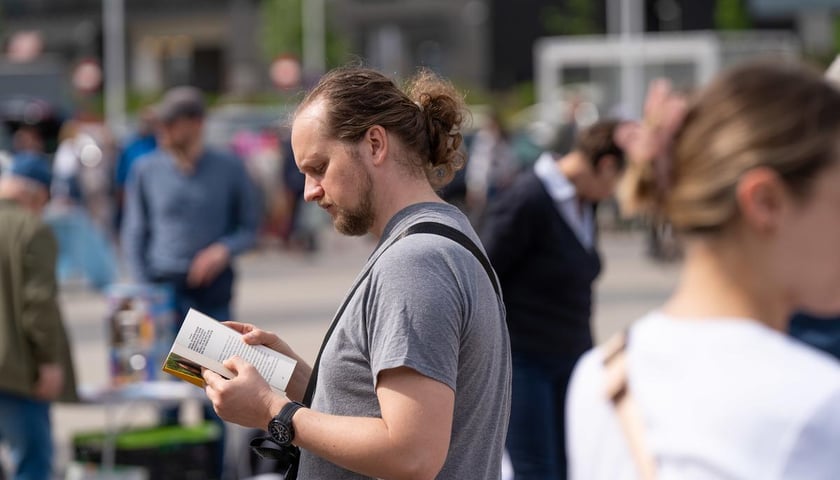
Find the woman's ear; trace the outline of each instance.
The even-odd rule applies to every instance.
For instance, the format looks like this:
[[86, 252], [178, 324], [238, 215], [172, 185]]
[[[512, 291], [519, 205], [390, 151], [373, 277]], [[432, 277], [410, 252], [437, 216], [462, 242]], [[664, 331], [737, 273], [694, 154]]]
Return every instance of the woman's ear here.
[[776, 171], [766, 167], [760, 167], [751, 169], [744, 173], [736, 185], [736, 199], [738, 207], [744, 222], [759, 232], [768, 233], [775, 231], [789, 199], [789, 194], [783, 182]]
[[364, 149], [371, 157], [375, 166], [383, 163], [387, 155], [388, 145], [388, 137], [387, 133], [383, 127], [379, 125], [374, 125], [367, 130], [364, 137]]

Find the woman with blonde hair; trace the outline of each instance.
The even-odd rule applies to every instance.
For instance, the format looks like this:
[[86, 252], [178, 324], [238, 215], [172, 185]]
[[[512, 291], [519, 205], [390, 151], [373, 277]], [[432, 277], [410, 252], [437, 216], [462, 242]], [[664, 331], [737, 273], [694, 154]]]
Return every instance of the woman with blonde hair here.
[[588, 353], [578, 364], [571, 383], [567, 411], [570, 479], [828, 479], [840, 476], [840, 366], [832, 358], [786, 336], [790, 315], [798, 308], [830, 314], [840, 309], [840, 93], [817, 72], [795, 62], [748, 62], [724, 72], [690, 101], [673, 93], [667, 84], [654, 84], [647, 100], [644, 120], [637, 129], [620, 134], [630, 162], [622, 204], [629, 209], [647, 210], [663, 216], [681, 233], [686, 250], [679, 284], [667, 302], [635, 323], [627, 333]]

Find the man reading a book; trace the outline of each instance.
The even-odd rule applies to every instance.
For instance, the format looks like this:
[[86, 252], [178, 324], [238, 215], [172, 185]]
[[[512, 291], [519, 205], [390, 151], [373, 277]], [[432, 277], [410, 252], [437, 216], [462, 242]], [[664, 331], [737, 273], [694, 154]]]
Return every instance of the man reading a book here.
[[247, 343], [264, 344], [299, 361], [284, 396], [271, 390], [252, 366], [235, 356], [224, 364], [237, 375], [229, 380], [205, 369], [206, 392], [221, 417], [241, 425], [269, 430], [276, 444], [300, 446], [300, 479], [434, 478], [445, 479], [499, 479], [510, 404], [510, 350], [503, 305], [495, 289], [496, 279], [469, 221], [457, 208], [444, 202], [436, 193], [463, 165], [460, 128], [465, 110], [462, 97], [449, 83], [424, 70], [418, 73], [404, 90], [382, 74], [366, 68], [346, 67], [330, 71], [299, 105], [293, 122], [292, 143], [297, 164], [306, 177], [305, 200], [317, 203], [331, 215], [336, 230], [347, 235], [372, 234], [379, 242], [340, 310], [313, 371], [280, 337], [247, 324], [232, 323]]

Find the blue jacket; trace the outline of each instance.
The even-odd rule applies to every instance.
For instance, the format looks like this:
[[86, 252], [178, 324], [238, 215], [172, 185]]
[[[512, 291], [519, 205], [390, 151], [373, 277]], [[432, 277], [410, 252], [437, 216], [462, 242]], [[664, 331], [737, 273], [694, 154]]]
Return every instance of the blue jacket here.
[[206, 149], [199, 158], [194, 172], [186, 174], [177, 167], [174, 158], [164, 150], [158, 149], [134, 166], [128, 180], [125, 201], [125, 216], [122, 231], [122, 246], [132, 272], [138, 281], [148, 281], [157, 276], [187, 273], [196, 253], [217, 241], [227, 245], [232, 257], [255, 246], [261, 215], [261, 210], [256, 189], [241, 160], [233, 155]]

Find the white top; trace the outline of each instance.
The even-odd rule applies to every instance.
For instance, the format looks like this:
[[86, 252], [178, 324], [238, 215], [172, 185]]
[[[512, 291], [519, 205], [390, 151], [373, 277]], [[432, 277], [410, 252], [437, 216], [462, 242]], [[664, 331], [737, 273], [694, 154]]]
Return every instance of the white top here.
[[594, 241], [594, 219], [593, 210], [588, 203], [580, 201], [577, 195], [576, 188], [563, 174], [559, 169], [552, 153], [546, 152], [540, 156], [534, 166], [535, 173], [545, 187], [548, 193], [554, 201], [560, 213], [566, 222], [573, 231], [580, 242], [587, 249], [592, 249]]
[[[833, 358], [758, 323], [742, 319], [678, 320], [655, 311], [642, 319], [630, 331], [628, 351], [629, 386], [643, 417], [645, 441], [657, 462], [658, 480], [733, 479], [840, 479], [840, 365]], [[586, 354], [577, 366], [572, 378], [567, 403], [567, 438], [570, 480], [626, 480], [639, 478], [613, 408], [604, 394], [602, 352], [596, 349]]]
[[508, 142], [499, 136], [485, 129], [480, 129], [475, 136], [469, 154], [469, 160], [466, 167], [465, 179], [468, 190], [486, 196], [490, 187], [498, 187], [508, 183], [516, 174], [516, 156]]

